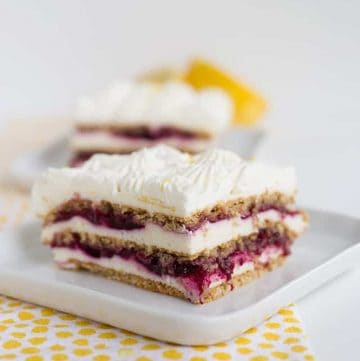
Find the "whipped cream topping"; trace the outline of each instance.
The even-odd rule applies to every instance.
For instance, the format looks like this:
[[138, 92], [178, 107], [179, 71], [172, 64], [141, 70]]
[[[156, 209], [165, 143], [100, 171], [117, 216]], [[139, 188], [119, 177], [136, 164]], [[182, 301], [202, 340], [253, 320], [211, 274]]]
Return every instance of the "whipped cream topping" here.
[[230, 124], [233, 113], [233, 107], [231, 101], [225, 92], [216, 88], [210, 88], [198, 91], [186, 84], [177, 82], [170, 82], [161, 86], [148, 83], [125, 82], [116, 84], [92, 97], [84, 97], [79, 100], [76, 113], [77, 124], [108, 124], [132, 126], [146, 125], [150, 127], [169, 126], [196, 131], [201, 131], [216, 135], [226, 129]]
[[109, 155], [99, 154], [94, 156], [78, 168], [48, 169], [34, 185], [32, 194], [34, 207], [37, 214], [43, 216], [60, 204], [72, 198], [76, 194], [85, 199], [89, 199], [96, 202], [103, 200], [118, 204], [145, 209], [149, 212], [158, 212], [181, 217], [191, 215], [195, 212], [214, 205], [218, 202], [259, 195], [268, 192], [279, 192], [287, 195], [294, 196], [296, 192], [296, 180], [294, 168], [280, 168], [242, 160], [239, 156], [229, 151], [218, 149], [213, 149], [193, 156], [164, 145], [159, 145], [152, 148], [146, 148], [128, 155]]

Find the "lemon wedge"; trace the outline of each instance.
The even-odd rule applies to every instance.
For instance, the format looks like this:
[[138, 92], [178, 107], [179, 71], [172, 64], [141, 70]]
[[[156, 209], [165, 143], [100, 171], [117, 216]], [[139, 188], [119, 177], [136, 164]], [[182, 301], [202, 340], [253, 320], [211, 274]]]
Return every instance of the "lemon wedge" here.
[[234, 104], [234, 116], [233, 123], [240, 125], [254, 125], [261, 117], [265, 111], [266, 107], [266, 102], [261, 96], [229, 74], [225, 72], [216, 66], [202, 59], [195, 59], [190, 64], [183, 77], [185, 82], [189, 83], [191, 85], [196, 89], [201, 89], [207, 87], [218, 87], [224, 90], [232, 100]]

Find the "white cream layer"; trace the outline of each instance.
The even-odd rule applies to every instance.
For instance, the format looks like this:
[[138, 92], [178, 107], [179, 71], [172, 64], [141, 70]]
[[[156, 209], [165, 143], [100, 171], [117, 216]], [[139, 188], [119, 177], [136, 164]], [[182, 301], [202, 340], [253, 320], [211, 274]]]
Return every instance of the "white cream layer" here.
[[99, 266], [117, 271], [124, 272], [151, 280], [161, 282], [180, 290], [181, 292], [186, 293], [186, 292], [182, 284], [176, 278], [169, 276], [163, 276], [161, 277], [146, 270], [142, 265], [135, 262], [124, 259], [118, 256], [114, 256], [110, 258], [94, 258], [87, 255], [83, 252], [79, 250], [74, 250], [67, 248], [54, 248], [53, 251], [55, 262], [59, 264], [63, 268], [71, 268], [75, 267], [68, 260], [73, 259], [83, 262], [90, 262]]
[[[63, 268], [67, 268], [71, 269], [75, 266], [68, 261], [71, 259], [77, 260], [81, 262], [88, 262], [106, 268], [138, 276], [150, 280], [163, 283], [164, 284], [176, 288], [190, 298], [198, 298], [200, 295], [196, 293], [196, 290], [187, 289], [181, 281], [182, 280], [171, 276], [159, 276], [150, 272], [144, 267], [142, 265], [130, 260], [126, 260], [118, 256], [114, 256], [110, 258], [94, 258], [87, 255], [82, 251], [65, 248], [54, 248], [53, 251], [55, 262]], [[266, 263], [279, 257], [282, 253], [278, 250], [269, 248], [263, 252], [258, 259], [260, 263]], [[248, 271], [254, 270], [254, 262], [247, 262], [242, 265], [237, 265], [232, 273], [232, 277], [240, 275]], [[216, 287], [227, 280], [222, 280], [215, 276], [213, 281], [210, 283], [209, 288]]]
[[284, 216], [283, 217], [281, 213], [274, 209], [271, 209], [266, 211], [257, 213], [257, 217], [259, 226], [266, 226], [266, 221], [278, 222], [280, 221], [291, 231], [297, 234], [301, 234], [305, 230], [307, 223], [303, 215], [301, 214], [291, 215], [289, 214]]
[[180, 129], [198, 130], [207, 132], [216, 135], [230, 126], [233, 113], [233, 106], [231, 100], [225, 92], [217, 88], [210, 88], [198, 91], [185, 83], [177, 82], [170, 82], [161, 86], [150, 83], [128, 82], [121, 82], [114, 85], [90, 97], [83, 97], [78, 104], [76, 118], [78, 124], [108, 124], [134, 126], [142, 125], [159, 126], [174, 126]]
[[82, 198], [97, 202], [104, 200], [116, 204], [143, 209], [151, 213], [156, 212], [180, 217], [189, 216], [208, 207], [212, 207], [218, 203], [276, 192], [292, 197], [296, 194], [296, 181], [294, 169], [273, 167], [253, 162], [246, 162], [234, 153], [218, 149], [214, 149], [192, 156], [164, 145], [159, 145], [152, 148], [146, 148], [128, 155], [95, 155], [80, 167], [75, 168], [50, 169], [38, 179], [33, 188], [33, 206], [36, 213], [42, 217], [63, 203], [73, 198], [76, 193]]
[[94, 151], [92, 150], [107, 152], [111, 152], [134, 151], [146, 147], [150, 147], [161, 143], [183, 150], [196, 153], [205, 150], [210, 146], [211, 142], [205, 139], [188, 139], [172, 137], [167, 138], [163, 138], [159, 140], [135, 139], [119, 136], [118, 135], [114, 136], [104, 131], [98, 131], [94, 132], [77, 132], [72, 136], [71, 143], [71, 147], [76, 151]]
[[150, 223], [146, 224], [145, 228], [136, 230], [117, 230], [106, 227], [94, 225], [83, 218], [79, 217], [74, 217], [67, 221], [52, 224], [43, 228], [42, 237], [43, 241], [51, 241], [56, 233], [62, 232], [66, 230], [70, 230], [74, 232], [86, 232], [90, 234], [107, 237], [111, 237], [122, 240], [130, 241], [140, 246], [151, 246], [167, 250], [171, 252], [177, 252], [191, 256], [203, 251], [210, 250], [224, 243], [241, 236], [247, 236], [256, 232], [259, 227], [265, 226], [266, 220], [284, 222], [290, 230], [299, 233], [303, 231], [306, 226], [302, 214], [282, 217], [280, 213], [274, 210], [269, 210], [260, 213], [256, 216], [243, 219], [239, 217], [224, 220], [214, 223], [208, 222], [196, 231], [184, 233], [179, 233], [166, 230], [155, 224]]

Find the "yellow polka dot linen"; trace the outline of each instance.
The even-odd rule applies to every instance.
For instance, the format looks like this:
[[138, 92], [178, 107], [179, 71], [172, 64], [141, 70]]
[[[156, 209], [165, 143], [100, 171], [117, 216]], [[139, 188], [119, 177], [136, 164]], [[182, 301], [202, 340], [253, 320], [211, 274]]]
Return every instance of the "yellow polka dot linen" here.
[[[315, 360], [304, 332], [304, 328], [299, 318], [297, 307], [293, 305], [281, 310], [276, 314], [259, 325], [250, 329], [235, 339], [210, 346], [204, 346], [186, 347], [162, 342], [74, 316], [6, 297], [0, 295], [0, 360], [53, 361], [79, 360], [88, 361], [115, 361], [119, 360], [140, 361], [174, 360], [199, 361], [222, 360], [257, 361], [286, 360], [291, 361], [310, 361]], [[19, 223], [29, 215], [29, 204], [26, 198], [15, 196], [0, 196], [0, 230]]]

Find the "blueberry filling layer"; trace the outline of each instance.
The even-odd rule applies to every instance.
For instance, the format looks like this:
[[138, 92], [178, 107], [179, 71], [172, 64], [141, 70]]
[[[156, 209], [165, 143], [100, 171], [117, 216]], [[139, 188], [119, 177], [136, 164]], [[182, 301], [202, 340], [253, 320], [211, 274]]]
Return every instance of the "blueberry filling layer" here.
[[[74, 200], [66, 203], [58, 209], [51, 223], [63, 222], [69, 220], [74, 217], [81, 217], [93, 224], [118, 230], [137, 230], [145, 228], [146, 223], [150, 221], [143, 214], [139, 214], [136, 210], [121, 211], [113, 207], [108, 203], [104, 203], [97, 205], [91, 203], [91, 201], [83, 200], [80, 201]], [[229, 214], [224, 211], [219, 212], [211, 212], [202, 214], [195, 222], [190, 223], [176, 224], [173, 222], [168, 226], [165, 219], [152, 219], [151, 222], [167, 229], [171, 229], [177, 232], [187, 233], [196, 231], [206, 223], [214, 223], [235, 217]], [[260, 212], [264, 212], [270, 210], [274, 210], [280, 213], [281, 217], [297, 215], [300, 212], [287, 210], [286, 208], [275, 205], [263, 205], [255, 210], [255, 208], [250, 209], [241, 215], [241, 219], [246, 219]]]
[[95, 154], [95, 152], [76, 152], [75, 155], [72, 156], [69, 162], [69, 165], [72, 167], [76, 167], [80, 166], [86, 161], [91, 158], [91, 156]]
[[118, 152], [120, 153], [112, 152], [108, 152], [101, 150], [94, 150], [92, 151], [78, 151], [71, 157], [69, 161], [69, 165], [72, 167], [76, 167], [80, 166], [86, 161], [89, 159], [95, 154], [101, 153], [102, 154], [120, 154], [118, 155], [131, 153], [131, 151], [127, 152]]
[[125, 213], [117, 212], [113, 209], [100, 208], [94, 207], [87, 208], [71, 209], [65, 208], [58, 210], [55, 218], [54, 223], [61, 222], [69, 220], [74, 217], [80, 217], [85, 219], [95, 225], [108, 227], [109, 228], [121, 230], [133, 230], [142, 229], [145, 227], [145, 223], [140, 221], [141, 220], [136, 219], [136, 214], [128, 212]]
[[281, 251], [281, 254], [286, 255], [290, 253], [291, 240], [286, 237], [275, 230], [267, 229], [261, 229], [255, 238], [252, 237], [236, 245], [230, 250], [221, 250], [215, 255], [210, 257], [202, 256], [192, 260], [164, 252], [146, 253], [143, 249], [127, 247], [96, 246], [85, 242], [78, 234], [73, 233], [70, 240], [68, 236], [65, 242], [61, 234], [56, 234], [51, 244], [51, 248], [65, 248], [82, 251], [87, 255], [95, 259], [106, 258], [111, 258], [117, 256], [129, 261], [135, 262], [141, 265], [149, 272], [159, 276], [170, 276], [185, 279], [196, 285], [198, 290], [203, 290], [209, 283], [210, 277], [215, 274], [221, 279], [229, 280], [236, 266], [240, 266], [247, 262], [252, 261], [270, 247]]
[[[153, 141], [161, 140], [165, 138], [176, 138], [190, 140], [195, 139], [204, 138], [204, 136], [198, 133], [167, 126], [161, 127], [157, 127], [153, 128], [143, 126], [145, 127], [141, 127], [122, 129], [117, 129], [111, 128], [104, 130], [113, 136], [118, 137], [122, 137], [130, 139], [137, 139], [155, 140]], [[80, 133], [87, 133], [94, 132], [103, 131], [103, 129], [87, 127], [82, 127], [77, 130]]]

